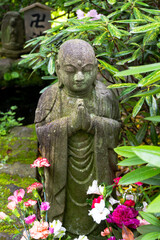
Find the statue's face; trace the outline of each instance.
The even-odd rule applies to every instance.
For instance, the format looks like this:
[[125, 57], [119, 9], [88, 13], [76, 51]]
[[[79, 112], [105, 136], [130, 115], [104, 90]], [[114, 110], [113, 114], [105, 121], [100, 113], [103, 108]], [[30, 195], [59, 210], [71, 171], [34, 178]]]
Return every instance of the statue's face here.
[[75, 56], [68, 56], [62, 60], [59, 64], [59, 69], [57, 73], [58, 73], [59, 80], [64, 86], [67, 90], [74, 93], [79, 92], [87, 92], [91, 87], [95, 81], [96, 80], [97, 72], [97, 65], [95, 57], [89, 57], [86, 53], [86, 56], [83, 55], [83, 58], [82, 58]]

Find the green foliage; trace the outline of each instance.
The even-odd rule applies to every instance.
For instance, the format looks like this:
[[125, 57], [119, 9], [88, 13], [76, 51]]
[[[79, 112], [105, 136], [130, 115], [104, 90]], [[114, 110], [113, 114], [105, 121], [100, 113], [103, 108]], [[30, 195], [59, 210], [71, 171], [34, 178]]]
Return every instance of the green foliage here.
[[15, 116], [16, 112], [15, 111], [17, 108], [17, 106], [11, 106], [10, 110], [9, 111], [4, 113], [2, 112], [0, 112], [0, 136], [3, 136], [7, 134], [12, 127], [13, 129], [13, 127], [22, 125], [22, 123], [19, 123], [25, 118], [18, 118], [16, 121]]

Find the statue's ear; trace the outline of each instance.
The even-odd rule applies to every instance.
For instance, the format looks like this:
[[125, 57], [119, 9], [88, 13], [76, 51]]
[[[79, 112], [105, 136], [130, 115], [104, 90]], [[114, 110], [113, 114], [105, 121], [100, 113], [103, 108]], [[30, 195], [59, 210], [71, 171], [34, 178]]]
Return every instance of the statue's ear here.
[[58, 78], [58, 84], [59, 88], [62, 88], [63, 86], [63, 84], [61, 80], [60, 71], [60, 65], [58, 60], [56, 60], [55, 65], [56, 71]]

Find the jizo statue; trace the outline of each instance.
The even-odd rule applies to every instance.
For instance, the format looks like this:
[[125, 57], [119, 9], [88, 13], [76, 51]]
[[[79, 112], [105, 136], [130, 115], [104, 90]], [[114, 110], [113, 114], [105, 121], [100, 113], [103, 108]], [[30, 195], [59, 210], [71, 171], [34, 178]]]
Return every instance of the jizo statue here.
[[119, 132], [120, 128], [118, 103], [115, 96], [111, 90], [107, 89], [105, 85], [101, 82], [96, 80], [97, 74], [97, 61], [93, 49], [90, 44], [82, 40], [76, 39], [67, 41], [61, 45], [56, 63], [56, 72], [58, 76], [58, 82], [47, 89], [42, 95], [39, 100], [35, 118], [36, 128], [42, 156], [47, 158], [50, 161], [51, 167], [45, 169], [46, 196], [51, 206], [49, 213], [49, 220], [57, 219], [61, 220], [69, 235], [89, 235], [91, 240], [100, 239], [100, 231], [96, 231], [98, 226], [88, 214], [90, 207], [86, 202], [87, 197], [86, 193], [93, 180], [98, 180], [99, 183], [104, 183], [112, 184], [116, 168], [116, 155], [113, 149], [117, 145]]

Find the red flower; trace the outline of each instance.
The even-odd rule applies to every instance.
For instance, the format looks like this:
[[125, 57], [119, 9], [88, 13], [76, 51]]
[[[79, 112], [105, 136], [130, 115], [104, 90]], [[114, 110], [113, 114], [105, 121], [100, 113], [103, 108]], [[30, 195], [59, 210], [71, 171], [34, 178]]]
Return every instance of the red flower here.
[[33, 190], [34, 189], [42, 189], [43, 188], [43, 184], [41, 183], [36, 182], [34, 183], [28, 187], [27, 188], [27, 193], [31, 193]]
[[103, 195], [101, 195], [97, 198], [94, 198], [93, 202], [92, 200], [92, 204], [91, 208], [95, 208], [95, 203], [100, 203], [103, 198]]
[[132, 200], [126, 200], [124, 204], [124, 205], [129, 207], [134, 206], [135, 206], [135, 202]]
[[139, 186], [143, 185], [143, 183], [141, 182], [135, 182], [137, 183], [133, 183]]
[[103, 237], [111, 234], [112, 230], [112, 228], [110, 226], [109, 228], [105, 228], [104, 231], [101, 231], [101, 236], [103, 236]]
[[35, 205], [37, 202], [36, 200], [29, 199], [28, 201], [24, 202], [24, 205], [27, 207]]
[[113, 181], [115, 184], [114, 188], [115, 187], [117, 187], [119, 183], [119, 182], [122, 177], [116, 177], [118, 178], [114, 178]]
[[33, 164], [30, 164], [30, 167], [32, 168], [39, 167], [37, 168], [44, 167], [49, 167], [50, 165], [49, 161], [45, 158], [42, 158], [40, 157], [36, 159]]

